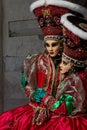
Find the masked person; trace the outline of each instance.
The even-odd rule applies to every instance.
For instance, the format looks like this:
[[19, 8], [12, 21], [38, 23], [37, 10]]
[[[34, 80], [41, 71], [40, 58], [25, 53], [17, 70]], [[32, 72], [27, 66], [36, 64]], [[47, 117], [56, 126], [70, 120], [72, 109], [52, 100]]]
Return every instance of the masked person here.
[[[62, 129], [69, 130], [75, 130], [77, 129], [82, 130], [86, 130], [87, 128], [87, 20], [85, 20], [69, 13], [70, 14], [66, 14], [61, 17], [61, 22], [63, 25], [65, 29], [64, 30], [65, 41], [64, 44], [64, 50], [62, 56], [62, 60], [60, 66], [60, 72], [61, 74], [60, 79], [60, 83], [57, 89], [56, 99], [57, 101], [52, 105], [52, 109], [55, 111], [57, 108], [61, 107], [60, 112], [58, 115], [60, 117], [55, 117], [56, 119], [57, 120], [53, 119], [49, 120], [52, 121], [52, 124], [55, 124], [55, 126], [53, 125], [51, 128], [55, 130], [56, 130], [56, 128], [59, 130], [64, 130]], [[50, 125], [50, 123], [48, 123], [48, 126], [44, 127], [44, 129], [48, 128]], [[66, 112], [61, 111], [66, 107]]]
[[65, 1], [55, 1], [57, 0], [52, 1], [48, 1], [38, 0], [31, 5], [31, 10], [35, 12], [34, 13], [37, 18], [43, 34], [44, 36], [44, 42], [45, 50], [43, 53], [37, 54], [31, 56], [27, 56], [25, 60], [24, 61], [24, 68], [22, 72], [22, 86], [26, 94], [29, 99], [29, 104], [24, 106], [19, 107], [4, 113], [0, 116], [0, 128], [3, 130], [9, 129], [16, 130], [37, 130], [52, 129], [56, 130], [60, 127], [59, 126], [55, 127], [55, 122], [60, 119], [55, 118], [55, 117], [59, 117], [59, 115], [66, 114], [66, 108], [65, 103], [60, 106], [56, 108], [54, 108], [54, 104], [55, 104], [58, 98], [57, 95], [58, 87], [60, 83], [60, 72], [59, 65], [61, 61], [63, 36], [62, 25], [60, 22], [60, 19], [62, 15], [68, 13], [68, 12], [72, 12], [79, 16], [80, 17], [86, 17], [86, 9], [78, 5]]

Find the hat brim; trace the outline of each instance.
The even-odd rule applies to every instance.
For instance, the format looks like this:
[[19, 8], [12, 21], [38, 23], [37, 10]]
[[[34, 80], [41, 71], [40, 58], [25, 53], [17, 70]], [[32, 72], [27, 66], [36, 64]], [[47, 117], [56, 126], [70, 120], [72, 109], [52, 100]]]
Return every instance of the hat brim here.
[[61, 0], [38, 0], [34, 2], [33, 2], [30, 7], [30, 11], [32, 12], [33, 10], [42, 6], [45, 6], [45, 2], [46, 2], [46, 6], [51, 5], [55, 6], [62, 7], [69, 9], [75, 12], [77, 12], [83, 15], [85, 19], [86, 17], [87, 19], [87, 9], [80, 5], [70, 2], [63, 0], [59, 1]]
[[61, 15], [61, 21], [60, 21], [63, 25], [64, 26], [70, 31], [76, 35], [77, 36], [81, 38], [82, 39], [87, 40], [87, 20], [86, 20], [82, 18], [80, 18], [72, 14], [68, 13], [66, 15], [65, 13], [62, 17]]

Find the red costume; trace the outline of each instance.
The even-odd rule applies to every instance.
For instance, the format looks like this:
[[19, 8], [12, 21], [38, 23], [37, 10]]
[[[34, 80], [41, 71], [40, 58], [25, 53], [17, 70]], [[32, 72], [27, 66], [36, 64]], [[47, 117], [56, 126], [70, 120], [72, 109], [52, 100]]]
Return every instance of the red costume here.
[[[6, 112], [0, 115], [0, 130], [29, 130], [46, 130], [44, 129], [51, 130], [57, 130], [57, 129], [61, 130], [65, 129], [66, 130], [74, 130], [78, 128], [80, 130], [86, 130], [87, 126], [87, 117], [86, 113], [87, 107], [87, 72], [79, 72], [77, 75], [73, 74], [70, 76], [66, 78], [58, 85], [59, 83], [59, 76], [57, 72], [59, 71], [57, 69], [55, 72], [55, 68], [53, 62], [50, 58], [50, 57], [44, 54], [40, 54], [40, 55], [33, 56], [31, 63], [29, 57], [25, 60], [26, 75], [29, 76], [30, 74], [30, 77], [27, 77], [28, 84], [27, 82], [26, 86], [24, 89], [28, 97], [29, 97], [34, 90], [36, 88], [30, 87], [33, 86], [38, 86], [42, 88], [47, 91], [47, 93], [40, 103], [35, 103], [34, 101], [30, 101], [28, 105], [22, 106]], [[65, 95], [63, 94], [68, 94], [68, 99], [69, 98], [71, 94], [72, 98], [73, 96], [74, 102], [72, 111], [70, 115], [68, 115], [68, 110], [66, 106], [66, 104], [70, 101], [66, 98], [67, 99], [61, 100], [60, 97], [63, 96]], [[59, 107], [53, 111], [51, 109], [52, 103], [53, 105], [56, 101], [60, 101], [61, 103]], [[38, 83], [35, 82], [35, 75], [36, 69], [38, 75], [36, 78], [37, 80], [38, 78]], [[31, 69], [27, 68], [32, 62]], [[29, 84], [28, 83], [31, 83], [31, 85]], [[34, 77], [34, 80], [31, 79], [33, 79]], [[37, 62], [36, 60], [37, 58]]]
[[[29, 99], [29, 104], [10, 110], [1, 114], [0, 117], [0, 130], [65, 130], [77, 130], [75, 129], [82, 130], [86, 130], [87, 128], [87, 73], [86, 69], [77, 73], [74, 73], [74, 72], [70, 75], [63, 77], [61, 82], [61, 77], [60, 73], [59, 64], [61, 60], [61, 55], [56, 56], [55, 58], [51, 58], [48, 54], [44, 52], [44, 53], [31, 56], [29, 56], [25, 59], [24, 64], [24, 68], [22, 74], [22, 87], [23, 87], [26, 94]], [[37, 17], [39, 22], [42, 29], [42, 31], [45, 36], [45, 41], [47, 37], [48, 38], [52, 39], [54, 34], [56, 38], [60, 39], [62, 36], [61, 26], [59, 20], [60, 22], [60, 16], [71, 11], [71, 6], [74, 13], [78, 12], [78, 15], [83, 16], [85, 17], [86, 13], [85, 13], [87, 10], [80, 6], [66, 1], [58, 1], [54, 0], [58, 3], [56, 3], [51, 0], [46, 0], [44, 4], [44, 0], [39, 0], [33, 4], [31, 10], [33, 10]], [[84, 55], [80, 58], [85, 58], [83, 61], [81, 61], [77, 62], [78, 56], [82, 56], [81, 53], [78, 53], [80, 43], [86, 43], [87, 41], [87, 30], [85, 30], [85, 33], [82, 31], [85, 35], [83, 42], [82, 39], [84, 37], [77, 38], [77, 36], [74, 37], [72, 33], [72, 35], [75, 39], [74, 43], [72, 40], [71, 33], [66, 33], [68, 46], [67, 46], [64, 51], [65, 57], [67, 54], [67, 58], [72, 58], [70, 59], [76, 58], [75, 52], [75, 51], [79, 54], [77, 54], [77, 59], [75, 60], [77, 64], [84, 65], [86, 57], [87, 57], [87, 50], [85, 50]], [[73, 51], [72, 50], [73, 44], [74, 46], [76, 44], [77, 48], [77, 50]], [[67, 48], [70, 44], [71, 48], [67, 49]], [[83, 51], [85, 47], [81, 46]], [[54, 15], [53, 20], [51, 16], [51, 15]], [[43, 20], [47, 21], [46, 22], [45, 24]], [[61, 8], [62, 4], [63, 6], [61, 10]], [[56, 11], [53, 10], [56, 8]], [[43, 16], [41, 13], [42, 10]], [[47, 10], [43, 10], [43, 8], [45, 9]], [[64, 26], [66, 25], [64, 22]], [[77, 44], [77, 40], [79, 44]], [[68, 49], [68, 53], [66, 53], [67, 51]], [[53, 22], [53, 24], [50, 23]], [[86, 21], [85, 24], [87, 24]], [[39, 6], [37, 5], [40, 4]], [[79, 6], [79, 11], [78, 9]], [[59, 12], [57, 11], [60, 10]], [[46, 30], [47, 27], [47, 32]]]

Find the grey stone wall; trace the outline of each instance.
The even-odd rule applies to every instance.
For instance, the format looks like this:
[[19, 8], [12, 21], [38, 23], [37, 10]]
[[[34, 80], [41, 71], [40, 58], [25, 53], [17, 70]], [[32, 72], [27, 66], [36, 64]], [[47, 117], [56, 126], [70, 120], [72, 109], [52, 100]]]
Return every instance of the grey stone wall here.
[[3, 50], [2, 45], [3, 47], [2, 40], [2, 35], [3, 37], [2, 32], [3, 32], [2, 29], [3, 24], [1, 23], [3, 23], [3, 19], [2, 14], [3, 14], [2, 5], [2, 0], [0, 0], [0, 112], [4, 111], [3, 110], [3, 62], [2, 64], [3, 59], [2, 54], [3, 56]]

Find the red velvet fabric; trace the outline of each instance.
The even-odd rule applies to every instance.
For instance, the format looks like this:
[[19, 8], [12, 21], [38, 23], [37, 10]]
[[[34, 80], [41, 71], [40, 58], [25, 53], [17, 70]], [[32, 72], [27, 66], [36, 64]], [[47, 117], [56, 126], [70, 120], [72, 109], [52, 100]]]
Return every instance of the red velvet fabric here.
[[51, 112], [51, 116], [47, 121], [46, 119], [45, 123], [39, 126], [32, 123], [32, 119], [34, 114], [33, 111], [32, 107], [28, 105], [23, 105], [25, 106], [21, 106], [12, 110], [6, 112], [0, 115], [0, 130], [87, 130], [87, 115], [83, 116], [84, 115], [80, 116], [82, 115], [78, 116], [80, 115], [70, 117], [68, 116], [63, 115], [59, 116], [56, 115]]

